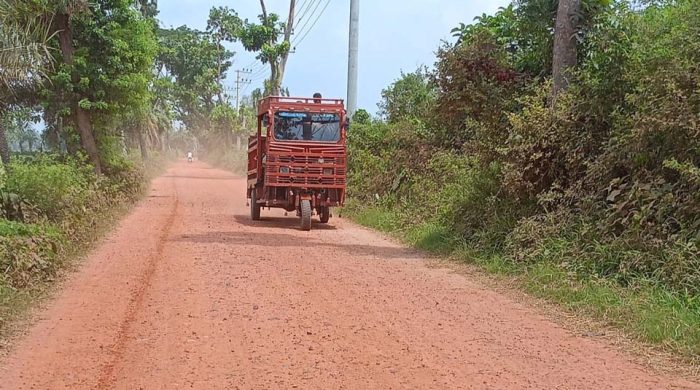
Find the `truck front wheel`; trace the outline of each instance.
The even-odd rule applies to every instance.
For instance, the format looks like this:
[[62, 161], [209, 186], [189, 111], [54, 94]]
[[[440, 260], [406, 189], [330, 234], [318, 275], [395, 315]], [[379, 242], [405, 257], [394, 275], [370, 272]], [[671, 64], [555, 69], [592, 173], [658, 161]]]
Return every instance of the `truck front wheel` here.
[[311, 217], [312, 211], [311, 204], [309, 200], [302, 200], [300, 204], [301, 212], [301, 229], [304, 231], [311, 231]]
[[254, 221], [259, 221], [260, 219], [261, 211], [261, 207], [257, 202], [257, 188], [253, 188], [251, 191], [250, 208], [251, 219]]

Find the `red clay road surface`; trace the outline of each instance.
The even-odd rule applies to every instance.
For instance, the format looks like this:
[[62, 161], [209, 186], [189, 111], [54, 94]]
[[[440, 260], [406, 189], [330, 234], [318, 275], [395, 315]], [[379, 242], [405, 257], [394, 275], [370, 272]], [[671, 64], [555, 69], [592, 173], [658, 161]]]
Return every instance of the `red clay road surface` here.
[[297, 219], [275, 211], [263, 211], [264, 220], [253, 224], [247, 215], [244, 180], [200, 163], [179, 163], [154, 182], [150, 194], [87, 259], [80, 271], [72, 275], [0, 365], [0, 388], [5, 389], [419, 389], [639, 389], [700, 388], [699, 384], [653, 374], [601, 342], [567, 332], [533, 310], [446, 269], [429, 268], [427, 259], [372, 232], [335, 217], [328, 226], [316, 224], [311, 232], [298, 231]]

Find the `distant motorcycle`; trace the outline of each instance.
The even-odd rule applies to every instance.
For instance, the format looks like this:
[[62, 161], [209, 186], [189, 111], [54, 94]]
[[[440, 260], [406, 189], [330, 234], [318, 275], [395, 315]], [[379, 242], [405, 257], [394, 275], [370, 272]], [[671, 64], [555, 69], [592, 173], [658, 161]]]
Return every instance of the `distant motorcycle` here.
[[189, 153], [188, 151], [187, 158], [188, 163], [192, 163], [193, 161], [193, 155], [190, 151]]

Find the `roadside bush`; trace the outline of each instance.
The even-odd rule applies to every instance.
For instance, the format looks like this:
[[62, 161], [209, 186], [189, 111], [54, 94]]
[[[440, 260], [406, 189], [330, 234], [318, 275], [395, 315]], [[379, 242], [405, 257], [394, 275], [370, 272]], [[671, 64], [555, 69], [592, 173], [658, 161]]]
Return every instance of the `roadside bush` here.
[[535, 91], [530, 95], [525, 95], [520, 99], [521, 109], [508, 115], [510, 126], [508, 137], [499, 149], [502, 155], [503, 186], [508, 193], [521, 198], [533, 198], [554, 188], [569, 188], [585, 174], [586, 164], [593, 142], [590, 133], [581, 130], [577, 120], [576, 102], [579, 96], [574, 92], [563, 93], [558, 96], [554, 108], [549, 101], [551, 83], [545, 82], [535, 87]]
[[[105, 213], [138, 198], [145, 187], [144, 169], [133, 162], [125, 159], [111, 162], [104, 171], [109, 176], [99, 177], [93, 173], [92, 167], [78, 160], [49, 155], [38, 155], [12, 160], [12, 174], [6, 176], [2, 193], [11, 194], [22, 208], [21, 218], [5, 213], [0, 220], [0, 267], [4, 272], [0, 278], [0, 284], [15, 289], [25, 288], [34, 283], [51, 279], [59, 268], [69, 248], [74, 248], [93, 241], [99, 233], [98, 227], [103, 225]], [[12, 221], [7, 218], [24, 221]]]
[[89, 166], [81, 165], [75, 161], [59, 161], [55, 158], [48, 156], [42, 156], [29, 160], [12, 162], [12, 174], [6, 180], [6, 191], [16, 194], [23, 200], [34, 206], [46, 217], [54, 221], [60, 221], [75, 204], [89, 204], [88, 200], [91, 198], [97, 178], [92, 172]]
[[[350, 211], [361, 223], [396, 233], [415, 246], [440, 253], [453, 253], [497, 272], [520, 273], [529, 291], [592, 313], [654, 341], [666, 343], [679, 351], [699, 352], [697, 321], [700, 289], [700, 65], [700, 1], [680, 0], [637, 4], [623, 2], [582, 4], [585, 16], [579, 31], [579, 64], [569, 88], [554, 98], [548, 76], [551, 54], [551, 18], [535, 18], [552, 12], [554, 4], [515, 2], [511, 6], [457, 29], [458, 43], [442, 45], [428, 84], [414, 74], [406, 74], [386, 89], [380, 106], [389, 123], [367, 121], [353, 127], [350, 137], [349, 193], [354, 199]], [[434, 100], [425, 100], [425, 91], [434, 91]]]
[[55, 276], [61, 261], [61, 256], [65, 249], [65, 238], [56, 227], [48, 225], [31, 225], [8, 221], [0, 219], [0, 267], [3, 271], [0, 284], [17, 289], [26, 287], [39, 280], [49, 280]]
[[[125, 200], [133, 200], [139, 197], [144, 190], [147, 183], [146, 177], [146, 173], [143, 166], [138, 166], [134, 160], [121, 155], [116, 158], [111, 160], [109, 165], [105, 166], [106, 179], [98, 184], [104, 192], [116, 202], [121, 198], [125, 198]], [[159, 156], [155, 154], [149, 158], [156, 158]]]
[[460, 41], [455, 45], [442, 44], [431, 78], [423, 71], [407, 74], [387, 88], [380, 106], [390, 123], [376, 122], [354, 126], [350, 135], [350, 195], [374, 206], [386, 207], [406, 225], [432, 225], [426, 230], [448, 232], [476, 250], [501, 251], [518, 263], [530, 264], [552, 259], [578, 275], [589, 274], [612, 279], [624, 285], [637, 278], [651, 279], [677, 292], [698, 294], [697, 248], [700, 244], [700, 99], [698, 88], [700, 77], [700, 13], [697, 0], [682, 0], [638, 8], [619, 1], [606, 8], [600, 4], [588, 16], [581, 34], [580, 63], [575, 81], [552, 102], [551, 83], [523, 64], [523, 53], [547, 51], [547, 47], [527, 47], [524, 43], [545, 42], [531, 29], [517, 29], [530, 23], [527, 5], [519, 4], [478, 20], [474, 25], [460, 27]]
[[433, 118], [434, 141], [439, 145], [457, 150], [464, 150], [471, 154], [478, 155], [482, 161], [489, 163], [498, 157], [496, 149], [507, 137], [508, 120], [507, 115], [517, 104], [515, 97], [527, 78], [513, 69], [507, 52], [491, 33], [485, 30], [480, 30], [467, 40], [455, 47], [444, 45], [437, 52], [438, 59], [434, 75], [434, 82], [439, 92]]

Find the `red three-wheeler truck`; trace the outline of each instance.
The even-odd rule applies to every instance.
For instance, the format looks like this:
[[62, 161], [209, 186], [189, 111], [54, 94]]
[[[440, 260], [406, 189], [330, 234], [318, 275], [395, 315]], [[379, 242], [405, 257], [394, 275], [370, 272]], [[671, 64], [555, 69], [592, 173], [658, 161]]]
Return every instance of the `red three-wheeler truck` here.
[[328, 223], [332, 207], [342, 206], [345, 200], [347, 159], [346, 144], [346, 134], [348, 123], [342, 99], [322, 99], [318, 94], [313, 98], [299, 98], [272, 96], [263, 99], [258, 103], [257, 122], [257, 134], [250, 136], [248, 151], [247, 196], [249, 200], [251, 218], [259, 221], [262, 208], [282, 208], [289, 212], [295, 211], [301, 222], [301, 230], [311, 230], [312, 214], [317, 215], [321, 223]]

